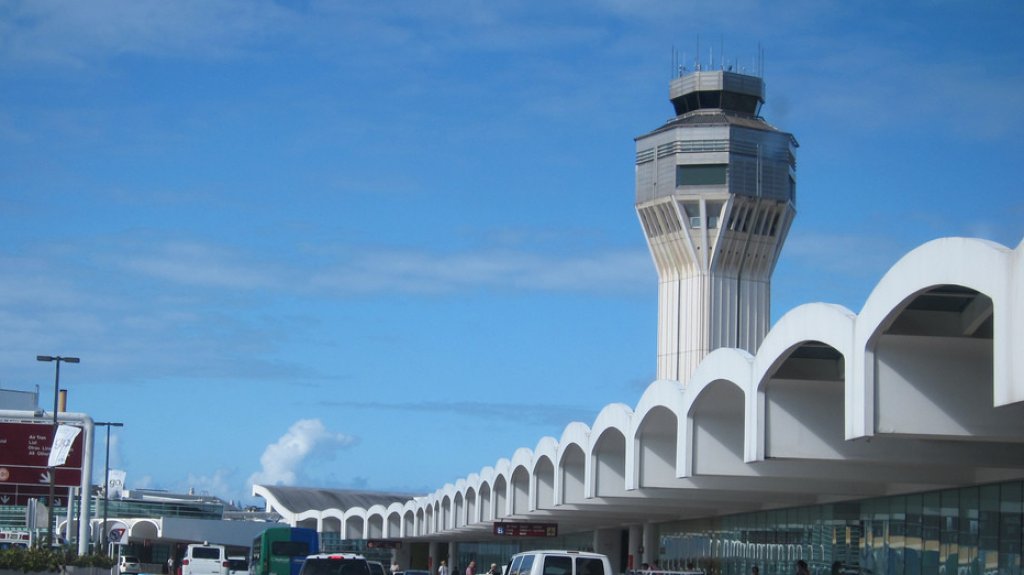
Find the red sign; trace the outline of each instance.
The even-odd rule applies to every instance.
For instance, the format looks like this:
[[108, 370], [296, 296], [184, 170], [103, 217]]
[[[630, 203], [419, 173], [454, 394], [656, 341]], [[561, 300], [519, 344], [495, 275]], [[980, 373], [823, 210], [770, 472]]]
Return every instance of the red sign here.
[[557, 523], [519, 522], [495, 522], [493, 525], [493, 531], [494, 535], [503, 536], [528, 537], [556, 537], [558, 533]]
[[[29, 499], [37, 499], [44, 500], [48, 499], [49, 493], [49, 485], [10, 485], [0, 484], [0, 505], [15, 505], [22, 506], [27, 505]], [[55, 490], [55, 499], [58, 507], [64, 506], [68, 497], [68, 487], [60, 487]]]
[[[0, 422], [0, 486], [11, 485], [49, 485], [49, 469], [47, 465], [52, 439], [53, 429], [51, 424], [44, 423]], [[56, 486], [79, 486], [81, 479], [84, 434], [79, 434], [74, 441], [65, 464], [54, 468]]]

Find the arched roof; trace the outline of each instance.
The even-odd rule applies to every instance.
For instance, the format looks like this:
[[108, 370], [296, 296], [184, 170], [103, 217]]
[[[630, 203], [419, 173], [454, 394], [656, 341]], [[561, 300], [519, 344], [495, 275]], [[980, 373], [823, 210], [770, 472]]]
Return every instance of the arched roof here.
[[[568, 422], [559, 438], [547, 437], [420, 498], [388, 494], [405, 500], [400, 509], [416, 513], [416, 521], [433, 522], [404, 537], [473, 538], [490, 531], [489, 516], [480, 512], [446, 524], [436, 517], [472, 491], [513, 488], [512, 473], [529, 473], [531, 490], [541, 480], [555, 504], [513, 509], [508, 491], [489, 494], [492, 506], [503, 498], [511, 519], [563, 520], [578, 527], [624, 525], [903, 492], [908, 489], [973, 484], [985, 477], [1024, 478], [1024, 449], [1006, 449], [1007, 443], [1024, 444], [1024, 313], [1024, 241], [1015, 250], [982, 240], [948, 238], [930, 242], [907, 254], [880, 280], [858, 315], [841, 306], [815, 302], [791, 310], [768, 332], [756, 354], [721, 347], [707, 355], [688, 381], [652, 381], [633, 408], [619, 402], [605, 406], [593, 422]], [[256, 487], [254, 492], [294, 511], [337, 508], [354, 514], [370, 505], [357, 499], [340, 502], [323, 496], [328, 490]], [[654, 432], [638, 433], [651, 411], [658, 411]], [[712, 461], [713, 477], [694, 465], [697, 450], [702, 465]], [[647, 456], [654, 485], [638, 471]], [[611, 488], [594, 489], [598, 480], [624, 482]], [[915, 416], [908, 403], [915, 401], [927, 416]], [[550, 467], [535, 464], [544, 457], [554, 466], [553, 486]]]

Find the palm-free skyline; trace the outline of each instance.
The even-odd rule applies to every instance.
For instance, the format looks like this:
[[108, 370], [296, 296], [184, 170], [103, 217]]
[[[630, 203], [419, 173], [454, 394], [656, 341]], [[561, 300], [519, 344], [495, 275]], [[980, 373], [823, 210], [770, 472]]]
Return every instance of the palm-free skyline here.
[[667, 93], [675, 53], [683, 63], [730, 63], [749, 72], [761, 47], [765, 51], [766, 120], [798, 138], [797, 216], [773, 278], [773, 318], [812, 300], [836, 303], [857, 311], [881, 276], [902, 254], [935, 237], [972, 235], [1015, 247], [1024, 235], [1024, 203], [1014, 169], [1024, 155], [1024, 76], [1019, 31], [1024, 9], [1015, 2], [785, 2], [598, 1], [549, 4], [530, 2], [141, 2], [9, 2], [0, 9], [0, 278], [0, 388], [40, 391], [40, 404], [51, 405], [53, 366], [34, 361], [39, 354], [82, 357], [60, 373], [72, 410], [126, 426], [114, 431], [113, 467], [127, 470], [127, 486], [202, 491], [247, 501], [250, 482], [422, 492], [464, 476], [578, 420], [588, 424], [607, 403], [634, 405], [655, 374], [657, 279], [634, 209], [633, 138], [659, 126], [673, 114]]

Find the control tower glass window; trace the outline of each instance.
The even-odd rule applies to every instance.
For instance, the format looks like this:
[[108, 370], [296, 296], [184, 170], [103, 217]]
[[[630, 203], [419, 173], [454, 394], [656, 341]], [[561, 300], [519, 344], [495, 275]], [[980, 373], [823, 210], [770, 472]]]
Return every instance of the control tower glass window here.
[[683, 165], [677, 166], [676, 173], [676, 186], [698, 186], [725, 185], [727, 176], [727, 164], [710, 164], [702, 165]]

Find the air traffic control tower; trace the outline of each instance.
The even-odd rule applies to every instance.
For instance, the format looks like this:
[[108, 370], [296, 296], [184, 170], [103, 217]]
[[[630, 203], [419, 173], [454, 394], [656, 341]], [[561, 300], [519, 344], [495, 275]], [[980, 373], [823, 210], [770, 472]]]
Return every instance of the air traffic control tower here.
[[798, 145], [793, 135], [776, 129], [758, 115], [764, 100], [764, 81], [758, 77], [723, 70], [688, 72], [670, 82], [670, 99], [677, 115], [659, 128], [636, 139], [636, 209], [659, 275], [658, 348], [657, 378], [686, 382], [702, 359], [714, 349], [724, 347], [742, 348], [754, 354], [770, 326], [770, 282], [777, 260], [795, 213], [795, 150]]

